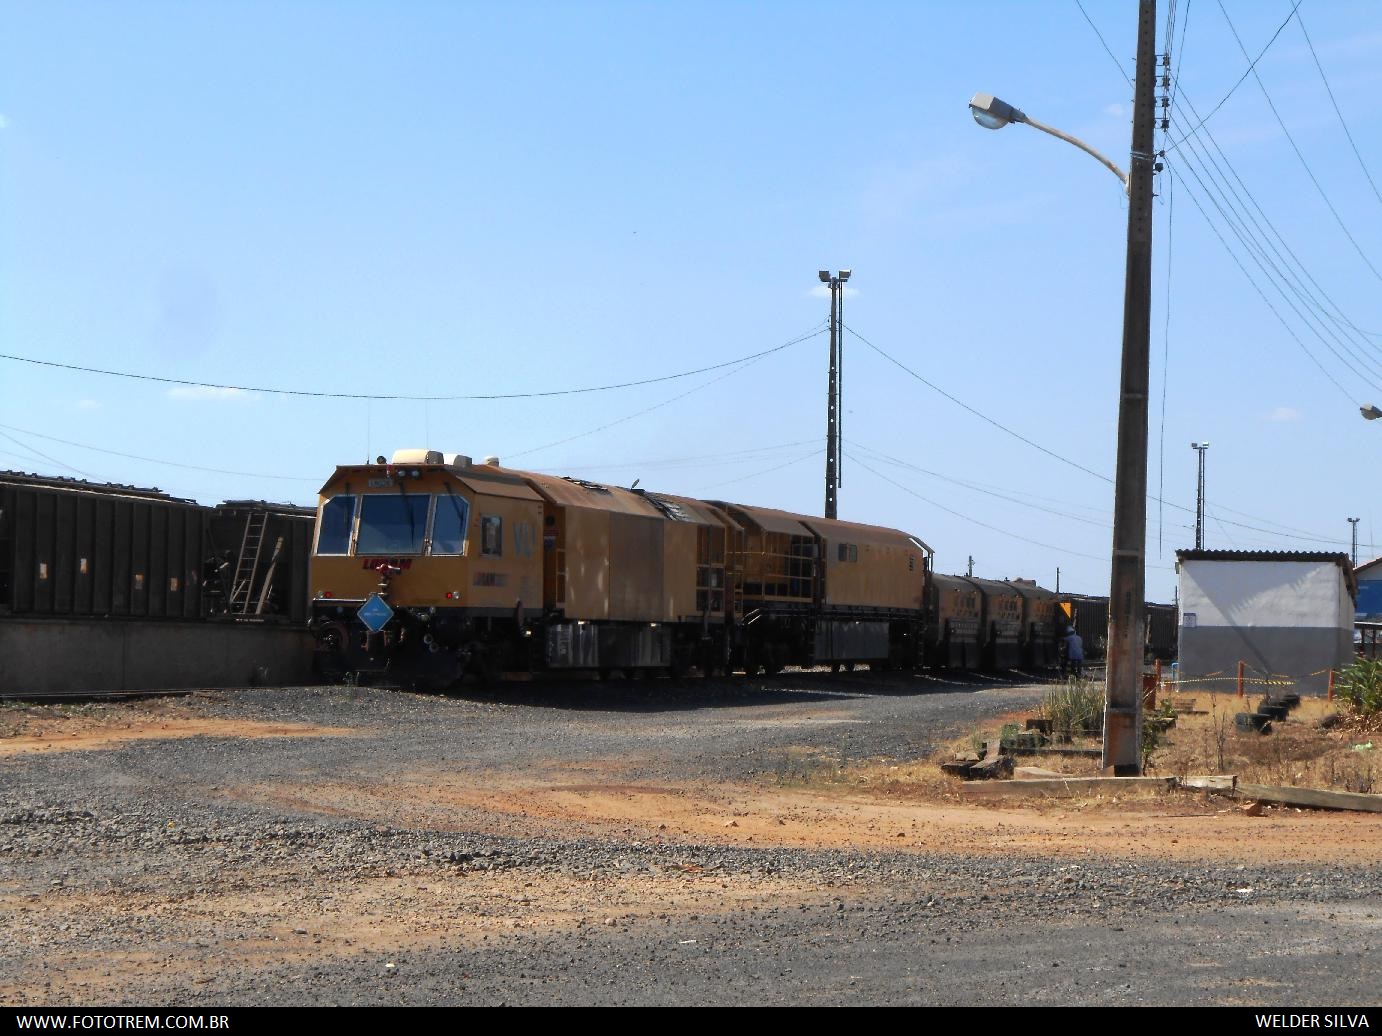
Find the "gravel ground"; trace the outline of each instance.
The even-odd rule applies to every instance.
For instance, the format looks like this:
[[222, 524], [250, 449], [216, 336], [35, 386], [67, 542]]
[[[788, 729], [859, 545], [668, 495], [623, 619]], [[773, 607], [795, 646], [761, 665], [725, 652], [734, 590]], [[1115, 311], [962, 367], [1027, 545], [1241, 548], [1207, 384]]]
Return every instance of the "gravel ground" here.
[[[524, 808], [523, 781], [551, 772], [613, 789], [654, 781], [661, 786], [775, 790], [786, 760], [914, 759], [985, 720], [1036, 701], [1040, 688], [1014, 685], [955, 685], [859, 674], [836, 681], [806, 674], [760, 683], [535, 686], [464, 698], [425, 697], [367, 689], [311, 688], [204, 694], [180, 704], [97, 708], [65, 721], [96, 733], [128, 721], [167, 734], [176, 723], [205, 724], [207, 733], [0, 754], [0, 900], [13, 923], [0, 927], [0, 1003], [64, 1005], [433, 1004], [1129, 1004], [1370, 1005], [1379, 1003], [1382, 874], [1375, 864], [1260, 855], [1251, 845], [1204, 860], [1077, 850], [1045, 855], [975, 841], [937, 848], [730, 843], [612, 815], [600, 825]], [[520, 782], [507, 812], [467, 800], [437, 815], [408, 808], [352, 810], [312, 806], [301, 789], [369, 789], [372, 794], [437, 776], [482, 789]], [[243, 725], [245, 736], [217, 736], [227, 723]]]

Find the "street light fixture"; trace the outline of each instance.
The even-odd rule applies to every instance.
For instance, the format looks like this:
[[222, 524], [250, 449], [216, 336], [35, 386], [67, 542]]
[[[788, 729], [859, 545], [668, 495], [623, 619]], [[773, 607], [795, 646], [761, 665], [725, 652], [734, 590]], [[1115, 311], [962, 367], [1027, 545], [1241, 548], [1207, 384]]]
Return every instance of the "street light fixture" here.
[[1019, 109], [987, 93], [976, 93], [969, 103], [972, 116], [979, 125], [990, 130], [1000, 129], [1012, 123], [1022, 123], [1076, 146], [1098, 160], [1117, 176], [1124, 186], [1125, 192], [1130, 192], [1130, 181], [1128, 175], [1110, 159], [1080, 139], [1029, 117]]
[[1359, 408], [1364, 419], [1369, 420], [1375, 420], [1382, 417], [1382, 410], [1375, 405], [1366, 405]]

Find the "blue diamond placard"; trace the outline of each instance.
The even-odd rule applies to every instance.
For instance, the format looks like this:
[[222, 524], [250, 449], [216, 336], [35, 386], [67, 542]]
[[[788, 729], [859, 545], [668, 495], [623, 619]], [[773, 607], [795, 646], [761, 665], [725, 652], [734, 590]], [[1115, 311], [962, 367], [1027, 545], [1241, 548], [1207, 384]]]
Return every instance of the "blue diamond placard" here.
[[394, 609], [388, 605], [386, 601], [377, 594], [372, 594], [361, 607], [357, 613], [359, 620], [372, 632], [379, 633], [394, 615]]

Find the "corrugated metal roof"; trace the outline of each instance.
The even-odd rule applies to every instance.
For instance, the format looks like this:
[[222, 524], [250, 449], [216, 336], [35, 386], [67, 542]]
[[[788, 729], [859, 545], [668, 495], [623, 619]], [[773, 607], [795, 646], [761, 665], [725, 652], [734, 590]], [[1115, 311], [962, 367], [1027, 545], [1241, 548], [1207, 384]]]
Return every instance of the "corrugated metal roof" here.
[[1178, 560], [1185, 561], [1205, 560], [1216, 561], [1276, 561], [1329, 562], [1338, 563], [1351, 568], [1350, 558], [1343, 552], [1266, 551], [1202, 550], [1186, 549], [1176, 551]]
[[1243, 551], [1209, 550], [1190, 550], [1177, 550], [1178, 563], [1190, 561], [1332, 563], [1340, 567], [1352, 597], [1357, 597], [1357, 581], [1350, 557], [1344, 552]]

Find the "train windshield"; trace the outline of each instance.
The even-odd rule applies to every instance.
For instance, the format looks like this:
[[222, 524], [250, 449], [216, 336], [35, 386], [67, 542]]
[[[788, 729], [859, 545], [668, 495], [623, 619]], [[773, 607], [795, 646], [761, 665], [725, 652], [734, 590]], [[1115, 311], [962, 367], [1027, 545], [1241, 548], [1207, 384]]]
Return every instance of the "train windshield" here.
[[466, 531], [468, 520], [468, 504], [465, 498], [454, 494], [438, 495], [435, 511], [431, 544], [431, 554], [436, 555], [459, 555], [464, 553]]
[[359, 530], [356, 545], [356, 555], [394, 554], [420, 554], [425, 533], [430, 495], [369, 495], [361, 499]]
[[327, 500], [322, 507], [316, 552], [320, 555], [344, 555], [349, 553], [350, 540], [355, 511], [356, 497], [352, 495], [341, 495]]

